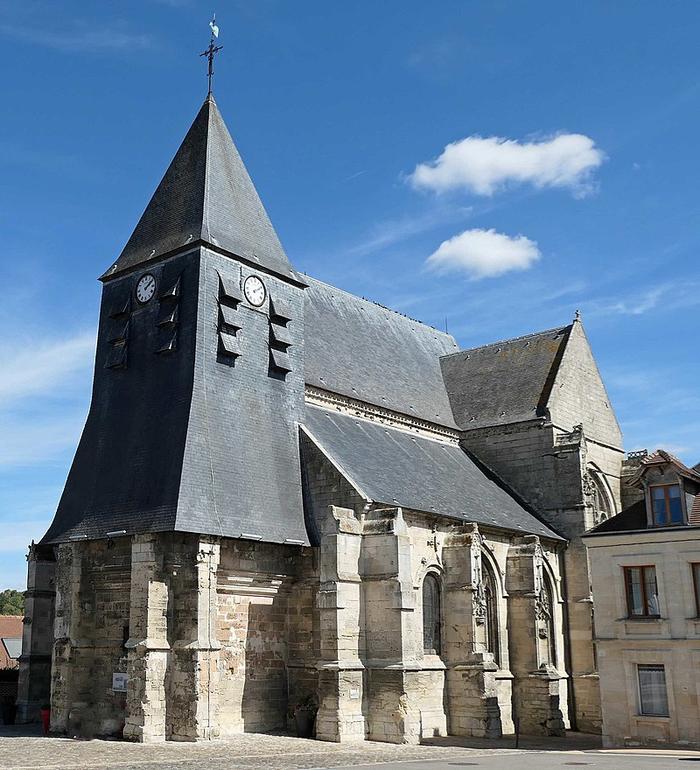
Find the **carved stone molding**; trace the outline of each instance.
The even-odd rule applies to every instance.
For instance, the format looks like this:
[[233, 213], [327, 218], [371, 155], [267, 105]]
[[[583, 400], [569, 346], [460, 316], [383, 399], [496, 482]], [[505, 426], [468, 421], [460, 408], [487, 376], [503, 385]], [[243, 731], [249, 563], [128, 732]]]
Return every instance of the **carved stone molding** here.
[[369, 420], [416, 434], [434, 438], [438, 436], [443, 439], [449, 439], [450, 443], [457, 444], [459, 437], [458, 431], [417, 418], [334, 393], [322, 389], [307, 385], [305, 389], [305, 396], [308, 403], [330, 408], [343, 414]]

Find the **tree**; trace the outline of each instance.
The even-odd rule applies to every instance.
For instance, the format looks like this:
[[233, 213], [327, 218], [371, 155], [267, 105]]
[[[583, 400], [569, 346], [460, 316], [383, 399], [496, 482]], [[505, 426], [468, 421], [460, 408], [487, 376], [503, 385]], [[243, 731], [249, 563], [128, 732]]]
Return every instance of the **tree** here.
[[11, 589], [0, 591], [0, 615], [23, 615], [24, 611], [24, 596], [22, 592]]

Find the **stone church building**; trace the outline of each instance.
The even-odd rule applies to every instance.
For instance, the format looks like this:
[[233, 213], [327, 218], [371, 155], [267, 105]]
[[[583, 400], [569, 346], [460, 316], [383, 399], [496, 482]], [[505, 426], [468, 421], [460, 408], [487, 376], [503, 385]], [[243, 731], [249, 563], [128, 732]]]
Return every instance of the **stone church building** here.
[[600, 730], [600, 703], [592, 640], [592, 607], [582, 532], [620, 510], [621, 435], [581, 322], [465, 351], [449, 335], [297, 272], [289, 262], [213, 99], [207, 97], [126, 246], [104, 275], [91, 408], [55, 517], [40, 543], [31, 545], [19, 699], [20, 717], [30, 720], [50, 696], [52, 730], [58, 734], [120, 735], [136, 741], [193, 740], [287, 727], [293, 710], [317, 704], [316, 737], [328, 741], [373, 740], [410, 743], [434, 735], [498, 736], [511, 731], [554, 736], [570, 726], [587, 731]]

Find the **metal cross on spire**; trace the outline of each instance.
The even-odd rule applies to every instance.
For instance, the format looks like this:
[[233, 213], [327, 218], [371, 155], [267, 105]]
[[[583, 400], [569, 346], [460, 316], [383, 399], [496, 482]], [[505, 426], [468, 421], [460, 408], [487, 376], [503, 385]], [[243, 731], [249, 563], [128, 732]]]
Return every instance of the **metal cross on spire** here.
[[219, 32], [219, 28], [216, 23], [216, 19], [214, 14], [212, 21], [209, 24], [211, 31], [211, 35], [209, 47], [205, 51], [200, 54], [200, 56], [206, 56], [208, 61], [208, 95], [212, 94], [213, 67], [214, 55], [224, 47], [215, 45], [216, 39], [218, 39]]

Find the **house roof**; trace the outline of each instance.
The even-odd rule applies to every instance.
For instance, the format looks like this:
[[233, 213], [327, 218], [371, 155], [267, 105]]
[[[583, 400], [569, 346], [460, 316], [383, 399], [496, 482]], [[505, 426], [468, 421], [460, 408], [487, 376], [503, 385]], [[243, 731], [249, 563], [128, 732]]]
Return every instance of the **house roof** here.
[[585, 534], [612, 533], [639, 530], [647, 528], [647, 522], [646, 501], [643, 499], [634, 503], [590, 530]]
[[245, 260], [251, 264], [294, 281], [300, 281], [288, 259], [213, 98], [210, 94], [203, 104], [177, 152], [115, 264], [101, 276], [103, 280], [152, 261], [169, 252], [200, 241]]
[[454, 353], [441, 359], [442, 369], [455, 420], [461, 429], [468, 429], [524, 421], [544, 416], [550, 392], [573, 325], [569, 325]]
[[559, 540], [563, 539], [514, 498], [495, 477], [491, 477], [456, 444], [423, 437], [377, 423], [307, 405], [303, 427], [313, 441], [330, 461], [365, 498], [371, 501], [454, 518], [496, 528], [539, 535]]
[[669, 463], [675, 466], [677, 471], [682, 475], [689, 479], [700, 483], [700, 472], [697, 465], [691, 468], [684, 464], [681, 460], [670, 453], [662, 449], [657, 449], [656, 451], [648, 455], [641, 460], [640, 467], [636, 475], [635, 479], [640, 477], [649, 466]]
[[23, 620], [23, 616], [13, 615], [0, 615], [0, 638], [22, 638]]
[[368, 301], [314, 279], [307, 277], [305, 319], [305, 376], [307, 384], [448, 427], [456, 428], [440, 365], [440, 357], [459, 348], [453, 337], [373, 302]]

